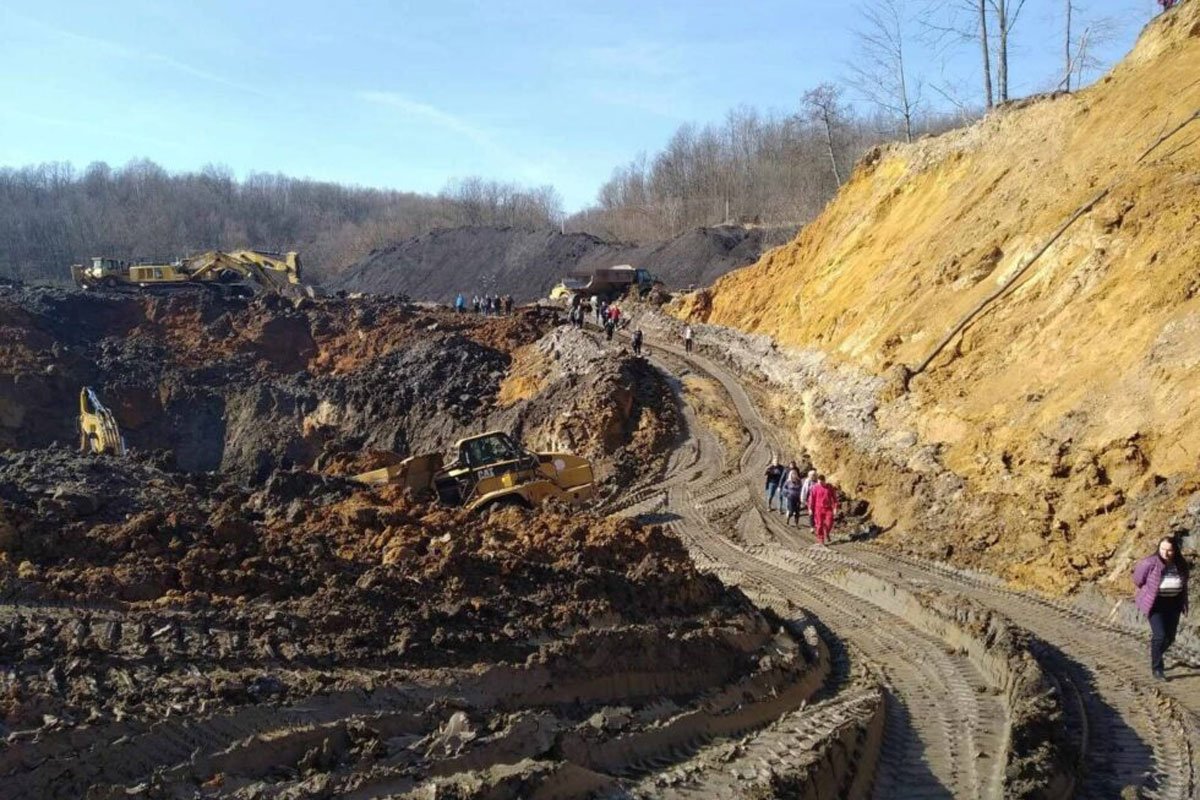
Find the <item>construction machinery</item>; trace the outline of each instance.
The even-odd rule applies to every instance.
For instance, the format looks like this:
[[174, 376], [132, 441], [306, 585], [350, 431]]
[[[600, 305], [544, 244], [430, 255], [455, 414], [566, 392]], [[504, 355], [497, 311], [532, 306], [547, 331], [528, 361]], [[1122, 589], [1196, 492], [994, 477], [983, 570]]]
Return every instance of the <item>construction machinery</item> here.
[[86, 453], [106, 453], [123, 457], [126, 453], [126, 445], [113, 414], [102, 402], [91, 387], [84, 387], [80, 393], [80, 414], [79, 418], [80, 440], [80, 451]]
[[75, 264], [70, 269], [75, 283], [83, 288], [130, 288], [167, 290], [198, 286], [231, 296], [252, 296], [265, 292], [283, 294], [302, 293], [300, 258], [294, 251], [282, 254], [256, 250], [239, 250], [227, 252], [212, 250], [169, 263], [145, 264], [133, 263], [105, 257], [94, 257], [90, 266]]
[[399, 484], [411, 489], [416, 496], [436, 500], [443, 504], [482, 513], [501, 506], [536, 507], [551, 497], [575, 504], [583, 503], [593, 497], [593, 471], [588, 459], [565, 453], [538, 453], [528, 451], [504, 432], [494, 431], [457, 441], [457, 458], [445, 465], [440, 454], [416, 455], [394, 465], [353, 476], [352, 480], [369, 485]]
[[627, 293], [633, 288], [642, 297], [654, 287], [662, 285], [662, 281], [648, 271], [627, 264], [587, 271], [571, 273], [552, 289], [548, 299], [558, 301], [569, 300], [571, 296], [601, 297], [611, 300]]

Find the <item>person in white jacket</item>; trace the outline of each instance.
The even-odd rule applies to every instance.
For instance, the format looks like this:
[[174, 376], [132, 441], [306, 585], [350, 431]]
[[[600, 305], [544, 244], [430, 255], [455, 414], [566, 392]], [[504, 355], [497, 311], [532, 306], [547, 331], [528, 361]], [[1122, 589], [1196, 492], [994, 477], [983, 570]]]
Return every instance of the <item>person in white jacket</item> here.
[[816, 481], [817, 473], [815, 469], [810, 469], [806, 475], [802, 482], [800, 493], [800, 502], [802, 508], [807, 509], [808, 501], [811, 490]]

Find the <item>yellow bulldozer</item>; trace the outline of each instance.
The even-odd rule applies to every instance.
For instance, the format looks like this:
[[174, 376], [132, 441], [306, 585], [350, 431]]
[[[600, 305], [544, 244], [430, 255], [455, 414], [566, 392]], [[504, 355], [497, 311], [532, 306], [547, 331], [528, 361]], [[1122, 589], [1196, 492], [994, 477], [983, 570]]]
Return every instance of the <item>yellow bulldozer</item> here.
[[91, 387], [84, 387], [80, 393], [80, 415], [79, 419], [80, 439], [80, 451], [86, 453], [106, 453], [123, 457], [126, 453], [126, 445], [113, 414], [102, 402]]
[[292, 252], [282, 254], [256, 250], [237, 250], [228, 252], [211, 250], [170, 263], [156, 264], [137, 264], [106, 257], [94, 257], [90, 266], [77, 264], [70, 267], [73, 280], [82, 288], [132, 288], [153, 290], [160, 289], [166, 290], [198, 286], [231, 296], [252, 296], [265, 292], [283, 294], [299, 294], [303, 292], [299, 254]]
[[412, 456], [397, 464], [353, 476], [352, 480], [369, 485], [399, 484], [411, 489], [416, 496], [474, 512], [484, 513], [501, 506], [536, 507], [548, 499], [555, 498], [574, 504], [583, 503], [593, 497], [593, 471], [588, 459], [565, 453], [538, 453], [527, 451], [505, 432], [494, 431], [460, 440], [456, 445], [457, 458], [445, 465], [441, 454]]

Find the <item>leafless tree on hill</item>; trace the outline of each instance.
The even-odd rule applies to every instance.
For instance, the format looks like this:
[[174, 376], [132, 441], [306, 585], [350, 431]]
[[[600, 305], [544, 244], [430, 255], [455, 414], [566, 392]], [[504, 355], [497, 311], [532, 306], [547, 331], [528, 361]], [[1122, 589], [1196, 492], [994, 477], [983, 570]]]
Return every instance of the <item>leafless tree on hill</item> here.
[[[927, 0], [918, 17], [924, 40], [935, 47], [945, 48], [958, 44], [978, 45], [981, 58], [981, 73], [985, 109], [990, 109], [995, 105], [991, 49], [991, 41], [989, 37], [989, 0]], [[946, 86], [933, 83], [930, 87], [945, 97], [952, 97], [956, 94]], [[957, 101], [955, 105], [961, 105], [963, 101]]]
[[1117, 22], [1110, 17], [1087, 18], [1077, 0], [1064, 0], [1064, 36], [1063, 40], [1064, 54], [1064, 64], [1060, 79], [1054, 88], [1069, 92], [1082, 86], [1088, 74], [1101, 70], [1105, 65], [1095, 54], [1100, 47], [1112, 41], [1116, 34]]
[[834, 146], [834, 129], [843, 126], [843, 112], [840, 101], [841, 89], [832, 83], [823, 83], [804, 94], [803, 102], [811, 117], [821, 125], [824, 131], [830, 164], [836, 184], [840, 186], [842, 182]]
[[1008, 102], [1009, 98], [1009, 47], [1011, 34], [1025, 5], [1025, 0], [987, 0], [997, 24], [997, 86], [1000, 103]]
[[915, 119], [920, 103], [921, 82], [912, 78], [906, 58], [907, 24], [907, 11], [904, 0], [865, 0], [860, 7], [862, 21], [855, 33], [858, 45], [855, 61], [850, 65], [850, 82], [863, 98], [895, 117], [900, 124], [906, 141], [912, 141]]

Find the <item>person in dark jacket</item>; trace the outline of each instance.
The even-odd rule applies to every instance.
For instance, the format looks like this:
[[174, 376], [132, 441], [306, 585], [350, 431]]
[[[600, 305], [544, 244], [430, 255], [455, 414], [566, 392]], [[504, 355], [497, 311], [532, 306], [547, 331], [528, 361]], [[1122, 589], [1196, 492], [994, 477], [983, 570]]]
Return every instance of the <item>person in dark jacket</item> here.
[[1140, 611], [1147, 616], [1151, 629], [1151, 642], [1150, 649], [1152, 673], [1155, 679], [1165, 680], [1164, 655], [1174, 641], [1180, 617], [1188, 611], [1188, 565], [1177, 551], [1174, 540], [1170, 537], [1164, 537], [1158, 542], [1158, 552], [1140, 560], [1135, 566], [1132, 577], [1136, 587], [1135, 604]]
[[639, 356], [641, 355], [643, 340], [643, 334], [640, 328], [634, 331], [632, 338], [632, 349], [635, 356]]
[[[773, 504], [775, 496], [779, 493], [779, 488], [783, 480], [785, 469], [778, 459], [773, 457], [771, 463], [765, 471], [765, 487], [767, 496], [768, 510], [773, 510]], [[782, 494], [780, 494], [780, 502], [781, 508], [784, 504], [784, 499]]]

